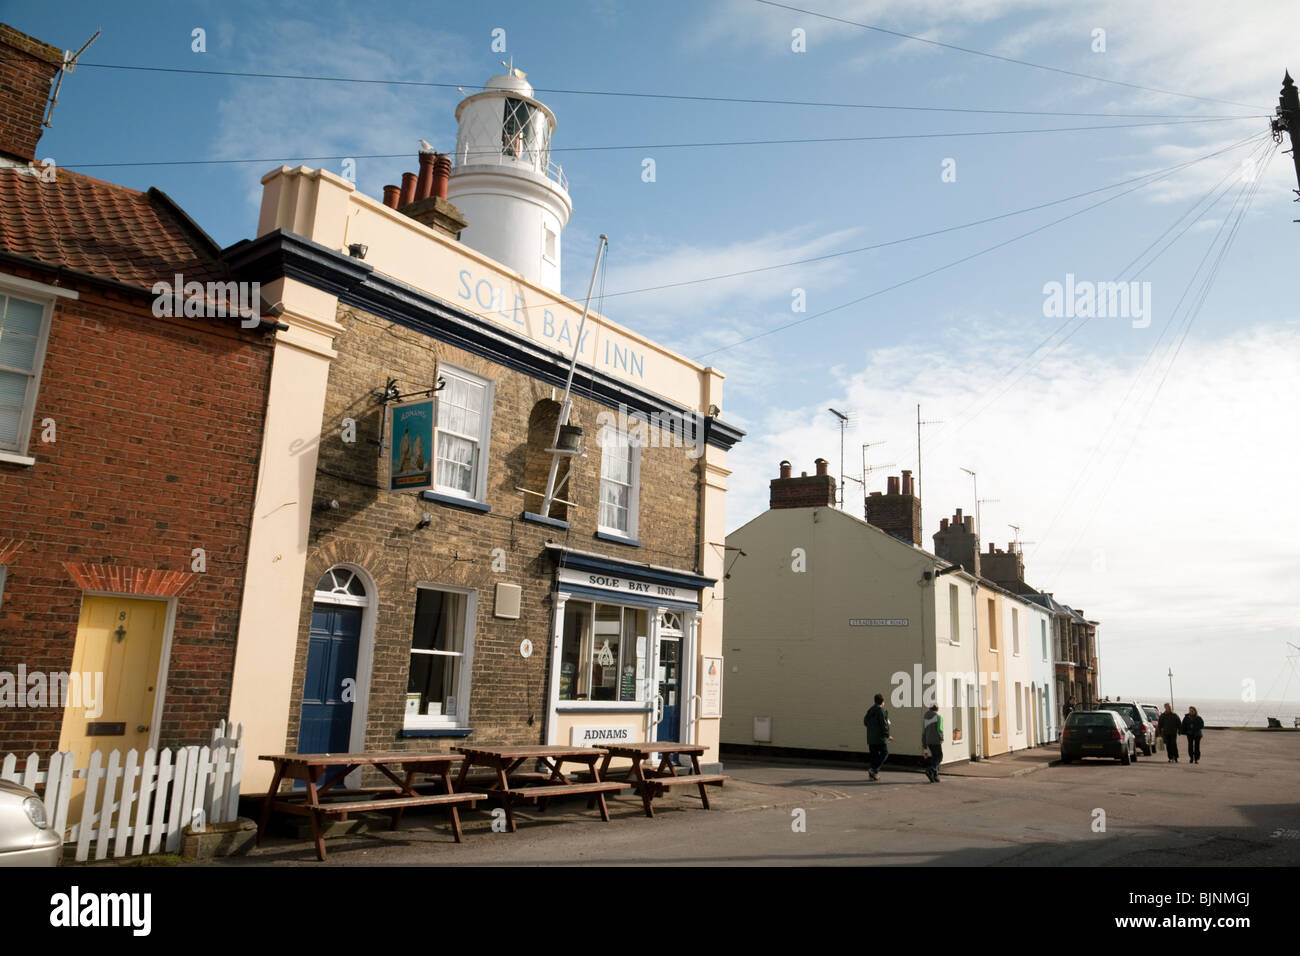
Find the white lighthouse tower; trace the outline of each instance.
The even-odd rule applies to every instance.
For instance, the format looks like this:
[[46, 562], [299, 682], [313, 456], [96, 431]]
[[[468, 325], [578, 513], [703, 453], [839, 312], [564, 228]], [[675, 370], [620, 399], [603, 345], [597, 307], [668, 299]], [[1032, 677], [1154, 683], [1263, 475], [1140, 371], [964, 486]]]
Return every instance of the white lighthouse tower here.
[[520, 71], [511, 67], [509, 73], [489, 79], [483, 91], [468, 96], [457, 106], [458, 135], [454, 167], [448, 183], [447, 198], [460, 209], [468, 224], [461, 234], [461, 241], [515, 270], [540, 285], [559, 292], [561, 281], [561, 234], [571, 215], [572, 205], [562, 169], [550, 160], [550, 142], [557, 123], [551, 110], [533, 97], [533, 89]]

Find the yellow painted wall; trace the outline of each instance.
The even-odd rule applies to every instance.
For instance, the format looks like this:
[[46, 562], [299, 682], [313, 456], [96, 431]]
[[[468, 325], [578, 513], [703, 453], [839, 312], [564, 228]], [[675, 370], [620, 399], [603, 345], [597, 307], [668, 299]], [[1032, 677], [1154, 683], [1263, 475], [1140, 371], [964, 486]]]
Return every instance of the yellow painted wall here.
[[[1014, 723], [1014, 712], [1008, 713], [1007, 665], [1006, 658], [1011, 654], [1007, 646], [1007, 634], [1003, 619], [1003, 604], [999, 592], [982, 585], [978, 588], [977, 623], [979, 631], [981, 666], [985, 673], [983, 735], [985, 756], [994, 756], [1008, 752], [1010, 745], [1009, 722]], [[993, 609], [992, 619], [989, 613], [990, 602]], [[996, 677], [996, 692], [993, 684]]]

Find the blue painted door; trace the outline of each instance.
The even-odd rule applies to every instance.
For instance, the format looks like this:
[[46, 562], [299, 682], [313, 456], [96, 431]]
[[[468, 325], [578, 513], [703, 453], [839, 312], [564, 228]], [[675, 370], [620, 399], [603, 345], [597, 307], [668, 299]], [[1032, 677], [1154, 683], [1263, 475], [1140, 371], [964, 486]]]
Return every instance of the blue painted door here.
[[362, 616], [362, 608], [341, 605], [315, 604], [312, 611], [309, 648], [303, 694], [298, 753], [345, 753], [349, 751]]
[[676, 742], [680, 740], [681, 676], [680, 666], [681, 642], [679, 638], [661, 637], [659, 643], [658, 678], [658, 693], [662, 701], [662, 718], [657, 729], [656, 740]]

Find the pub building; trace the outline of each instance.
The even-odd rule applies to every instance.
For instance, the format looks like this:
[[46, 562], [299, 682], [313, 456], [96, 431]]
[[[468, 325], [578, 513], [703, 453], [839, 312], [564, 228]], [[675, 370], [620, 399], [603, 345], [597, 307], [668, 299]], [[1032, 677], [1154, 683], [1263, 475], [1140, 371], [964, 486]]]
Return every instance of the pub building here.
[[[724, 517], [727, 451], [744, 433], [720, 420], [722, 375], [605, 318], [560, 295], [561, 235], [572, 208], [564, 173], [549, 157], [555, 117], [513, 68], [458, 104], [455, 154], [420, 153], [418, 173], [407, 173], [377, 201], [326, 170], [283, 167], [266, 174], [257, 238], [226, 251], [236, 266], [262, 282], [263, 296], [286, 329], [277, 338], [230, 709], [252, 754], [412, 750], [445, 752], [457, 745], [585, 744], [617, 740], [681, 740], [706, 746], [703, 764], [716, 766], [721, 708]], [[269, 785], [270, 765], [247, 762], [245, 791]], [[560, 420], [572, 364], [571, 413]]]

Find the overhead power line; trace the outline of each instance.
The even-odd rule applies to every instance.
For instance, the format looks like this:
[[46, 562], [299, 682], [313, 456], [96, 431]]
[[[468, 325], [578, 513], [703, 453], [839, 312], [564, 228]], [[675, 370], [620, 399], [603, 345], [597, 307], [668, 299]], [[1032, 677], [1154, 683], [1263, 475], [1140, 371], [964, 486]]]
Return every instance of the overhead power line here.
[[[1160, 378], [1145, 407], [1137, 418], [1131, 438], [1123, 454], [1117, 462], [1111, 479], [1101, 484], [1101, 491], [1089, 513], [1088, 520], [1073, 541], [1061, 562], [1054, 578], [1058, 578], [1068, 564], [1083, 537], [1092, 526], [1106, 498], [1127, 461], [1169, 375], [1195, 320], [1199, 315], [1213, 287], [1225, 259], [1263, 181], [1262, 171], [1252, 183], [1244, 183], [1232, 210], [1220, 225], [1215, 236], [1184, 291], [1184, 293], [1161, 334], [1173, 326], [1174, 318], [1204, 265], [1217, 245], [1218, 249], [1213, 262], [1193, 296], [1195, 301], [1186, 312], [1178, 338], [1169, 348], [1170, 355]], [[1264, 170], [1268, 167], [1276, 152], [1270, 151], [1265, 161]], [[1228, 232], [1220, 244], [1225, 228]]]
[[801, 8], [771, 0], [754, 0], [758, 3], [813, 17], [856, 27], [937, 47], [1049, 72], [1160, 94], [1225, 105], [1231, 105], [1249, 109], [1261, 109], [1256, 105], [1207, 97], [1133, 83], [1033, 62], [939, 41], [878, 26]]
[[[551, 147], [550, 153], [733, 147], [931, 139], [1143, 128], [1155, 126], [1188, 125], [1219, 122], [1234, 122], [1251, 117], [1225, 119], [1198, 119], [1142, 123], [1005, 130], [953, 131], [927, 133], [887, 134], [847, 137], [789, 138], [783, 139], [557, 147]], [[235, 159], [202, 159], [72, 163], [62, 164], [69, 169], [128, 167], [221, 165], [265, 163], [341, 161], [345, 159], [394, 159], [409, 158], [410, 152], [389, 154], [344, 154], [317, 156], [288, 156]]]
[[1054, 220], [985, 248], [856, 298], [811, 315], [742, 338], [726, 345], [717, 347], [702, 354], [700, 359], [806, 323], [898, 289], [991, 252], [1085, 213], [1166, 178], [1178, 169], [1187, 167], [1225, 153], [1253, 141], [1256, 137], [1252, 137], [1172, 168], [1146, 181]]
[[[967, 427], [982, 414], [987, 411], [1049, 356], [1061, 348], [1078, 332], [1091, 321], [1091, 316], [1068, 317], [1012, 367], [995, 377], [994, 384], [977, 396], [957, 418], [953, 429], [946, 427], [938, 429], [931, 445], [936, 448], [942, 445], [951, 437]], [[1224, 183], [1239, 171], [1233, 168], [1137, 255], [1116, 276], [1116, 281], [1122, 281], [1138, 263], [1186, 219], [1187, 223], [1170, 241], [1143, 265], [1142, 269], [1150, 268], [1179, 238], [1217, 204], [1231, 189], [1231, 184], [1225, 187]], [[1259, 142], [1260, 148], [1252, 158], [1257, 162], [1269, 147], [1267, 133], [1246, 142]], [[1192, 218], [1187, 218], [1215, 195], [1208, 207]], [[1073, 327], [1060, 341], [1052, 342], [1072, 323]], [[1043, 351], [1050, 342], [1051, 348]], [[1134, 270], [1132, 274], [1136, 275], [1140, 270]]]
[[[1073, 112], [1058, 110], [1030, 110], [865, 103], [691, 94], [677, 94], [660, 92], [534, 87], [536, 94], [630, 98], [674, 101], [892, 111], [1085, 117], [1100, 118], [1193, 118], [1192, 114]], [[400, 86], [460, 90], [483, 90], [478, 84], [337, 76], [333, 75], [278, 73], [151, 66], [103, 63], [81, 63], [81, 67], [128, 71], [168, 73], [204, 76]], [[1200, 118], [1227, 119], [1252, 118], [1240, 116], [1216, 116]], [[1256, 116], [1267, 118], [1273, 114], [1266, 112]]]

